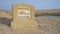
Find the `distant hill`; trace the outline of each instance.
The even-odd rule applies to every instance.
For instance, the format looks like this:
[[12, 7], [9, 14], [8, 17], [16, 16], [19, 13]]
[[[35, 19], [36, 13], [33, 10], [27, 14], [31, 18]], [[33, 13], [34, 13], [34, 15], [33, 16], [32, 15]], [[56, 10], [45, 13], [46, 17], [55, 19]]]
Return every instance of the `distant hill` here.
[[8, 14], [12, 14], [9, 12], [12, 12], [8, 10], [4, 10], [0, 9], [0, 18], [10, 18], [10, 20], [12, 16]]
[[48, 16], [46, 15], [53, 16], [60, 16], [60, 9], [54, 9], [50, 10], [35, 10], [35, 14], [36, 18], [38, 16]]
[[35, 14], [60, 14], [60, 9], [53, 9], [51, 10], [35, 10]]
[[[39, 15], [45, 15], [45, 14], [48, 14], [49, 15], [51, 14], [51, 15], [59, 15], [60, 16], [60, 9], [52, 9], [52, 10], [35, 10], [35, 15], [38, 15], [39, 16]], [[9, 18], [12, 17], [12, 10], [4, 10], [4, 9], [0, 9], [0, 17], [3, 16], [5, 17], [6, 16], [6, 17], [9, 17]], [[9, 16], [11, 16], [9, 17]]]
[[10, 14], [8, 15], [12, 15], [12, 10], [10, 10], [0, 9], [0, 12], [4, 12]]

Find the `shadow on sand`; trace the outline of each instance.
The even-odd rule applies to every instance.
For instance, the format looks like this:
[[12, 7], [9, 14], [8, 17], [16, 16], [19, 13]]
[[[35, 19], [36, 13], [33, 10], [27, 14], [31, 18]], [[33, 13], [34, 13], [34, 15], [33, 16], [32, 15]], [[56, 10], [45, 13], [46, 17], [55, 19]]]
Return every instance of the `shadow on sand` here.
[[4, 18], [0, 18], [0, 23], [6, 25], [10, 27], [12, 19]]

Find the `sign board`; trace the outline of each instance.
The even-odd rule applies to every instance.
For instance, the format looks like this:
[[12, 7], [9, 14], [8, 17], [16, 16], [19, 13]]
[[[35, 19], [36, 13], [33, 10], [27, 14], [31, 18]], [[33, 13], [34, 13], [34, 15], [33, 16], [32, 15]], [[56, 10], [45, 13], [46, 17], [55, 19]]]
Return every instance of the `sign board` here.
[[24, 9], [25, 10], [21, 9], [18, 9], [18, 18], [27, 19], [31, 18], [30, 17], [30, 10]]
[[13, 5], [13, 22], [11, 24], [11, 28], [14, 29], [19, 29], [28, 28], [32, 28], [30, 29], [35, 28], [37, 27], [37, 24], [34, 19], [35, 18], [34, 13], [34, 7], [30, 5], [27, 5], [24, 4], [20, 5]]

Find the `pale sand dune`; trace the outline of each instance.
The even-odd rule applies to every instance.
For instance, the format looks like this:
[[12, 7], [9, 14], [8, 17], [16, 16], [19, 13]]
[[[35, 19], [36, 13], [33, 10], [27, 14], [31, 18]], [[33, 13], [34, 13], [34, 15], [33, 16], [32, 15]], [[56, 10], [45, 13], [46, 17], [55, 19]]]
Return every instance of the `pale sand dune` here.
[[7, 18], [11, 19], [11, 16], [6, 13], [2, 12], [0, 12], [0, 17], [3, 18]]
[[12, 13], [8, 13], [11, 11], [5, 10], [0, 10], [0, 18], [6, 18], [11, 19], [13, 17], [10, 15], [8, 15]]
[[[39, 27], [38, 28], [40, 29], [38, 31], [39, 33], [37, 33], [37, 34], [60, 34], [60, 18], [49, 18], [49, 17], [37, 17], [35, 19], [37, 21]], [[20, 33], [19, 31], [12, 31], [11, 28], [9, 27], [11, 23], [12, 19], [9, 19], [9, 17], [13, 17], [11, 16], [12, 14], [9, 12], [6, 13], [6, 12], [4, 12], [2, 14], [0, 13], [0, 15], [3, 15], [3, 16], [0, 16], [0, 34], [12, 34], [12, 32], [13, 32], [13, 34], [21, 34], [23, 31]], [[29, 34], [35, 31], [29, 31], [26, 33]], [[1, 17], [5, 17], [6, 14], [6, 18], [1, 18]], [[8, 17], [7, 15], [9, 15]], [[2, 10], [1, 10], [2, 11]], [[25, 31], [24, 31], [25, 32]], [[36, 33], [35, 33], [36, 34]]]
[[12, 15], [12, 10], [10, 10], [0, 9], [0, 12], [9, 13], [7, 14]]

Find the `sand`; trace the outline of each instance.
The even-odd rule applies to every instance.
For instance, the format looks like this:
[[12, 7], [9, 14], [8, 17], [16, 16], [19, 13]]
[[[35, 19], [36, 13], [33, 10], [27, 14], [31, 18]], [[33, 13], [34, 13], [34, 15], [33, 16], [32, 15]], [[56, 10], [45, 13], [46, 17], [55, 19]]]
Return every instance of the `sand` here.
[[39, 30], [41, 34], [60, 34], [60, 18], [55, 18], [43, 17], [36, 17], [36, 21], [38, 22]]
[[[26, 30], [28, 29], [25, 29], [25, 31], [20, 32], [18, 31], [17, 31], [13, 30], [15, 31], [11, 30], [11, 28], [9, 24], [11, 23], [11, 20], [8, 19], [7, 21], [5, 18], [5, 22], [3, 18], [0, 18], [1, 19], [0, 22], [0, 34], [25, 34], [22, 32], [26, 32], [26, 34], [33, 34], [33, 32], [36, 34], [59, 34], [60, 32], [60, 18], [54, 18], [42, 17], [36, 17], [35, 20], [37, 21], [38, 25], [38, 29], [33, 31], [34, 30], [29, 31], [31, 30], [27, 31]], [[38, 31], [38, 32], [35, 31], [39, 30]], [[8, 23], [7, 24], [7, 22], [8, 22]]]
[[[12, 30], [10, 26], [11, 24], [12, 19], [11, 16], [12, 17], [10, 13], [7, 18], [6, 12], [1, 14], [0, 15], [4, 14], [2, 18], [2, 16], [0, 16], [0, 34], [60, 34], [60, 18], [58, 18], [54, 17], [56, 18], [52, 17], [54, 18], [48, 17], [42, 17], [40, 16], [35, 18], [35, 20], [36, 20], [38, 24], [38, 28], [35, 30], [31, 30], [25, 31], [28, 29], [23, 30], [25, 29], [18, 30], [20, 31]], [[4, 15], [6, 15], [6, 18], [4, 18]], [[27, 33], [22, 33], [25, 32]], [[5, 10], [4, 9], [4, 11], [5, 11]], [[10, 16], [11, 17], [9, 17], [9, 16]]]

